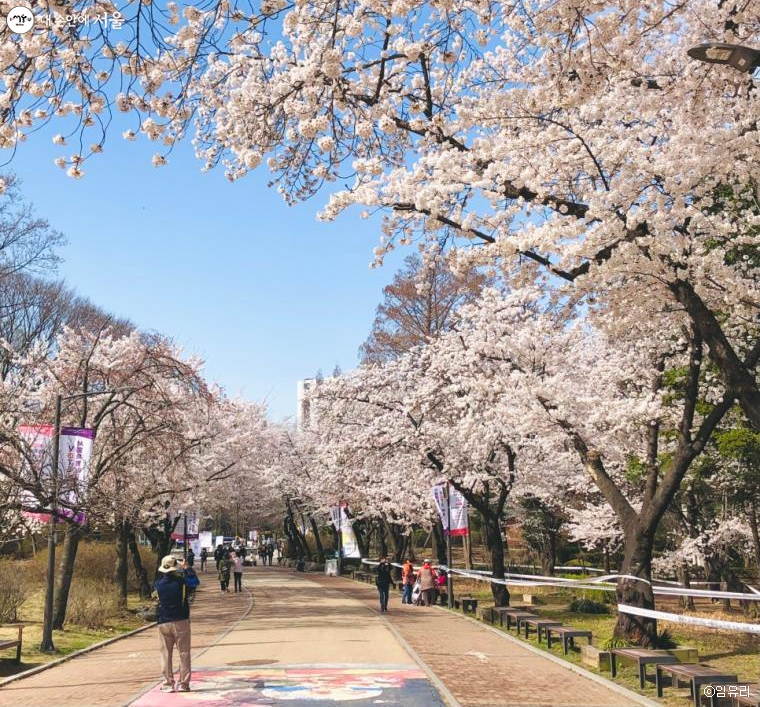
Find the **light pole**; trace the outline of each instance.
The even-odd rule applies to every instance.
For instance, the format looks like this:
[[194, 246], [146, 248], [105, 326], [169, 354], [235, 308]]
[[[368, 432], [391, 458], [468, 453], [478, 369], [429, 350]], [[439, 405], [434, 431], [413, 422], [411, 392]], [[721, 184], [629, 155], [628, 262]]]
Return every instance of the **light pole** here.
[[687, 54], [692, 58], [707, 63], [726, 64], [741, 72], [753, 73], [760, 65], [760, 50], [744, 46], [725, 43], [706, 43], [688, 49]]
[[452, 609], [454, 605], [453, 588], [453, 579], [451, 569], [452, 564], [451, 529], [451, 516], [450, 493], [450, 485], [447, 479], [445, 486], [445, 492], [447, 519], [447, 571], [447, 596], [448, 608]]
[[53, 441], [52, 448], [53, 457], [51, 466], [52, 478], [52, 492], [49, 527], [48, 548], [48, 557], [46, 575], [46, 589], [44, 607], [44, 616], [42, 638], [40, 646], [41, 651], [47, 653], [55, 653], [55, 648], [52, 635], [53, 631], [53, 614], [55, 562], [59, 464], [62, 403], [74, 399], [91, 397], [91, 396], [121, 392], [119, 389], [104, 391], [96, 391], [66, 396], [57, 395], [56, 400]]
[[340, 500], [338, 508], [338, 551], [336, 572], [337, 576], [341, 576], [342, 545], [342, 500]]

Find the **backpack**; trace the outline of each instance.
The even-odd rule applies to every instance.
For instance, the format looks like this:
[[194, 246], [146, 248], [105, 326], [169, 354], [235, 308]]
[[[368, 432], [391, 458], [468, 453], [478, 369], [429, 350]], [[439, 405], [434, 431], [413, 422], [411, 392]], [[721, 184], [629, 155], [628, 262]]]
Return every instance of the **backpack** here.
[[200, 581], [195, 571], [189, 568], [185, 572], [185, 582], [186, 586], [190, 589], [195, 589], [200, 585]]

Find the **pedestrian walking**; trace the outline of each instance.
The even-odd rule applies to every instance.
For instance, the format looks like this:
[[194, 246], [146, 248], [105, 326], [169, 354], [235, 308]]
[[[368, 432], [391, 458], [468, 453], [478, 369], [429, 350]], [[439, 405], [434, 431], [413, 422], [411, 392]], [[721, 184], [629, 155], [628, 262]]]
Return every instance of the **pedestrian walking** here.
[[220, 564], [222, 559], [224, 555], [224, 550], [221, 544], [217, 546], [214, 552], [214, 557], [216, 564], [216, 570], [219, 571], [220, 569]]
[[229, 586], [232, 564], [229, 555], [224, 554], [219, 563], [219, 571], [218, 576], [222, 592], [229, 592]]
[[243, 559], [240, 555], [233, 551], [230, 558], [231, 561], [234, 579], [234, 593], [242, 592]]
[[375, 582], [379, 593], [380, 609], [381, 613], [387, 613], [390, 586], [391, 584], [396, 588], [391, 575], [392, 571], [392, 566], [386, 557], [381, 557], [377, 569], [377, 573]]
[[270, 540], [269, 545], [268, 543], [266, 552], [269, 566], [272, 566], [272, 561], [274, 553], [274, 542]]
[[187, 564], [191, 569], [194, 565], [195, 557], [195, 554], [191, 547], [188, 551], [187, 556]]
[[421, 601], [424, 606], [431, 606], [433, 595], [435, 588], [436, 572], [431, 566], [429, 560], [425, 560], [422, 567], [417, 574], [417, 578], [420, 583], [421, 595]]
[[203, 547], [200, 554], [201, 570], [205, 572], [207, 560], [208, 558], [208, 553], [207, 548]]
[[[164, 683], [160, 688], [162, 692], [190, 691], [191, 670], [191, 647], [190, 610], [188, 598], [188, 590], [184, 573], [173, 556], [169, 555], [163, 558], [158, 570], [160, 575], [154, 585], [154, 591], [158, 597], [158, 630]], [[173, 653], [175, 645], [179, 654], [179, 682], [175, 685], [173, 665]]]
[[415, 580], [415, 575], [413, 561], [408, 557], [402, 568], [402, 585], [403, 589], [402, 604], [412, 604], [412, 593]]

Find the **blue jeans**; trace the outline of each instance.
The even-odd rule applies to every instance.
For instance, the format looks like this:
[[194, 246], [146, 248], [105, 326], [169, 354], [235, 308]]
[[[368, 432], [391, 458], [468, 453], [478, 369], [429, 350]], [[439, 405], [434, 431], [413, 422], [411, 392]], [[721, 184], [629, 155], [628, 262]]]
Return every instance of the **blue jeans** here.
[[402, 604], [412, 604], [412, 599], [413, 585], [410, 583], [406, 583], [408, 584], [403, 585], [403, 589]]
[[378, 586], [379, 597], [380, 601], [380, 607], [381, 611], [387, 611], [387, 608], [389, 596], [389, 587]]

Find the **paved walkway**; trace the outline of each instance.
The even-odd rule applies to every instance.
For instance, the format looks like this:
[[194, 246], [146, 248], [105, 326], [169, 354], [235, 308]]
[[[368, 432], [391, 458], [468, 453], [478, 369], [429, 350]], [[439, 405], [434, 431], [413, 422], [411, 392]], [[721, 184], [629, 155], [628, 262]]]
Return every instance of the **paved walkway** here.
[[[68, 661], [30, 677], [13, 682], [0, 689], [0, 707], [94, 707], [122, 705], [160, 678], [160, 658], [158, 648], [157, 629], [154, 627]], [[240, 616], [248, 609], [251, 602], [249, 594], [230, 594], [222, 596], [212, 590], [219, 585], [212, 580], [213, 574], [208, 573], [206, 582], [201, 574], [203, 584], [192, 610], [192, 643], [194, 656], [206, 649]]]
[[376, 590], [349, 580], [294, 573], [290, 570], [257, 568], [246, 572], [244, 583], [253, 589], [254, 603], [249, 613], [248, 595], [218, 594], [209, 574], [193, 610], [193, 692], [163, 695], [157, 692], [159, 665], [156, 630], [151, 629], [0, 689], [0, 707], [98, 707], [102, 705], [145, 707], [188, 707], [192, 705], [275, 705], [296, 707], [306, 701], [319, 701], [326, 707], [350, 700], [356, 707], [383, 704], [389, 707], [441, 707], [444, 702], [428, 678], [430, 669], [462, 706], [539, 707], [620, 707], [636, 704], [626, 697], [514, 644], [478, 625], [441, 610], [402, 606], [394, 594], [388, 615], [376, 612]]
[[388, 614], [377, 614], [377, 592], [373, 587], [349, 580], [315, 576], [312, 580], [325, 588], [358, 600], [378, 616], [383, 616], [434, 673], [463, 707], [620, 707], [638, 704], [624, 695], [538, 655], [478, 624], [440, 609], [401, 605], [399, 593], [392, 591]]

